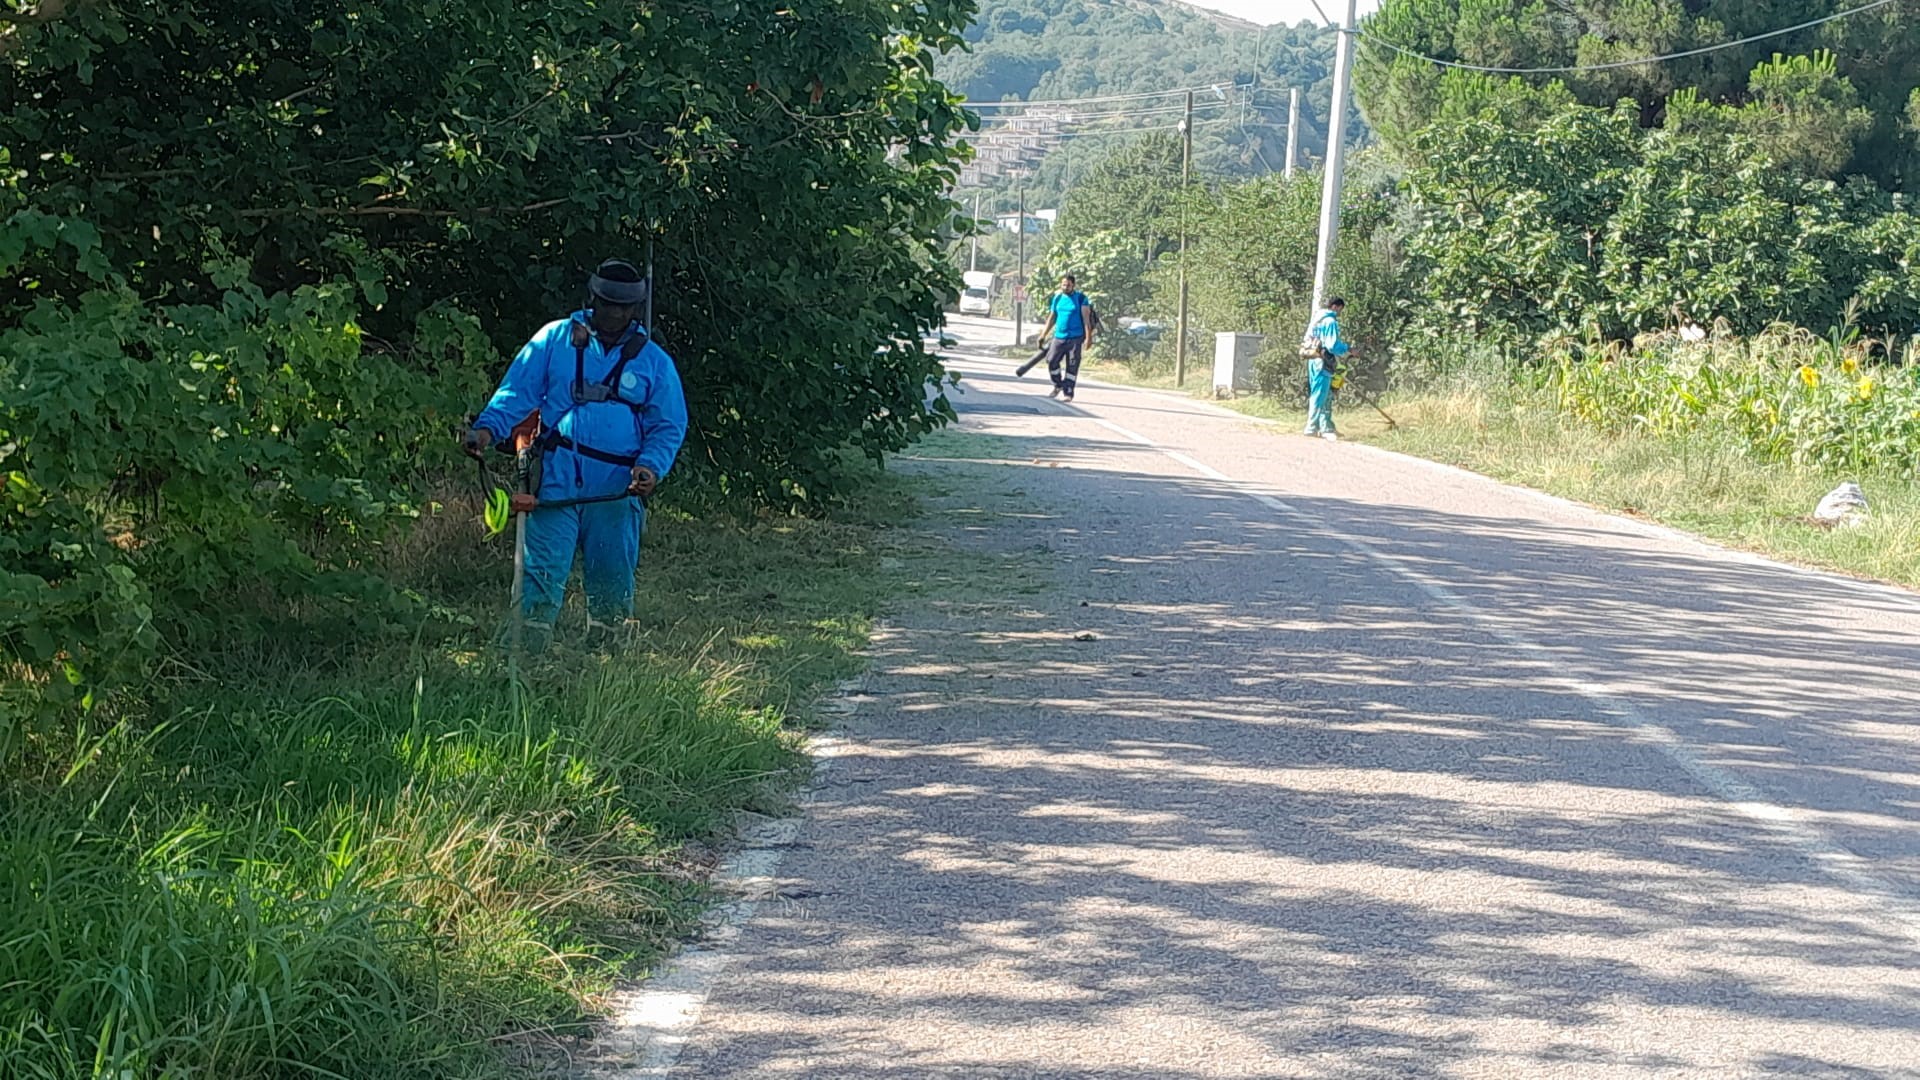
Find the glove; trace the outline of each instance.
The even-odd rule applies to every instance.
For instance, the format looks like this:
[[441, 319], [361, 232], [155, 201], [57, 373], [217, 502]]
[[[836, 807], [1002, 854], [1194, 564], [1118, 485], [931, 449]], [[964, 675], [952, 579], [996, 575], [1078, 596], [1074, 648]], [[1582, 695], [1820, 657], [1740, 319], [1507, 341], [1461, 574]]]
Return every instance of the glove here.
[[493, 440], [492, 432], [484, 428], [475, 427], [468, 430], [463, 439], [463, 449], [466, 454], [477, 459], [481, 458], [485, 451], [491, 444]]

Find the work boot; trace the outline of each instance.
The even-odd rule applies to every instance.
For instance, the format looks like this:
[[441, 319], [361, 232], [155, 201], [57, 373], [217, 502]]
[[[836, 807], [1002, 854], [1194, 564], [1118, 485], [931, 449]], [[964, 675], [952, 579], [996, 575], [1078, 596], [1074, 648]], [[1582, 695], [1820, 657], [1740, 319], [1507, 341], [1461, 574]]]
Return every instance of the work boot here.
[[1057, 384], [1049, 391], [1049, 397], [1057, 399], [1060, 398], [1063, 392], [1063, 388]]

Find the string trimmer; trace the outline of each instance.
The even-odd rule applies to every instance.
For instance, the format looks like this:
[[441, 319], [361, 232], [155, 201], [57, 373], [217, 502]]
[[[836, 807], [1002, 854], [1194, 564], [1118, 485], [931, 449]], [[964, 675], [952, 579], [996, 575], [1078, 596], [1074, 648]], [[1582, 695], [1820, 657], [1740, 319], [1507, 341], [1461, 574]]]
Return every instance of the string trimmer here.
[[544, 453], [539, 443], [542, 432], [540, 413], [536, 410], [510, 432], [508, 440], [495, 445], [498, 452], [512, 455], [514, 460], [514, 489], [510, 492], [494, 486], [483, 455], [476, 457], [483, 491], [487, 492], [486, 521], [490, 536], [505, 531], [507, 517], [512, 516], [515, 531], [513, 574], [510, 599], [509, 648], [514, 657], [518, 655], [522, 636], [526, 557], [526, 516], [536, 509], [550, 509], [623, 500], [633, 496], [629, 490], [603, 495], [542, 501], [538, 496], [543, 474]]

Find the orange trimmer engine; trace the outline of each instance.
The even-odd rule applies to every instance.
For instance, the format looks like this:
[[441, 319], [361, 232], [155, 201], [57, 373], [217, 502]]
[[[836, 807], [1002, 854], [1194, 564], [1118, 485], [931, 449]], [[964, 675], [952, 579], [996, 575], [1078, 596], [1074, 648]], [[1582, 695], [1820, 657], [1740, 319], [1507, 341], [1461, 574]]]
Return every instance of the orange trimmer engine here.
[[517, 514], [529, 513], [539, 505], [537, 496], [541, 485], [543, 455], [538, 445], [541, 433], [541, 415], [536, 409], [510, 432], [509, 444], [515, 458], [518, 489], [510, 495], [510, 509]]

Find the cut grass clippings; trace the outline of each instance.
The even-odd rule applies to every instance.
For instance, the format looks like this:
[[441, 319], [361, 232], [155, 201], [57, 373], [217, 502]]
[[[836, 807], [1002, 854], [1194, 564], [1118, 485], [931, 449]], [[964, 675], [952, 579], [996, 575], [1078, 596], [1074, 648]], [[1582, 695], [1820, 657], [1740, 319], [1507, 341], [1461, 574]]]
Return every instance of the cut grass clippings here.
[[510, 547], [480, 540], [476, 505], [447, 513], [394, 555], [402, 573], [473, 627], [435, 640], [342, 644], [332, 656], [275, 653], [183, 659], [138, 702], [113, 702], [64, 734], [41, 733], [7, 761], [0, 807], [0, 1078], [149, 1077], [500, 1077], [532, 1073], [582, 1030], [596, 996], [645, 964], [692, 924], [703, 902], [704, 842], [724, 834], [738, 810], [776, 811], [803, 761], [795, 731], [824, 687], [858, 669], [857, 653], [892, 581], [875, 549], [886, 525], [909, 513], [899, 485], [878, 482], [866, 504], [825, 520], [721, 521], [657, 513], [649, 528], [636, 627], [620, 641], [584, 646], [576, 612], [555, 651], [527, 663], [516, 685], [488, 640], [505, 605]]

